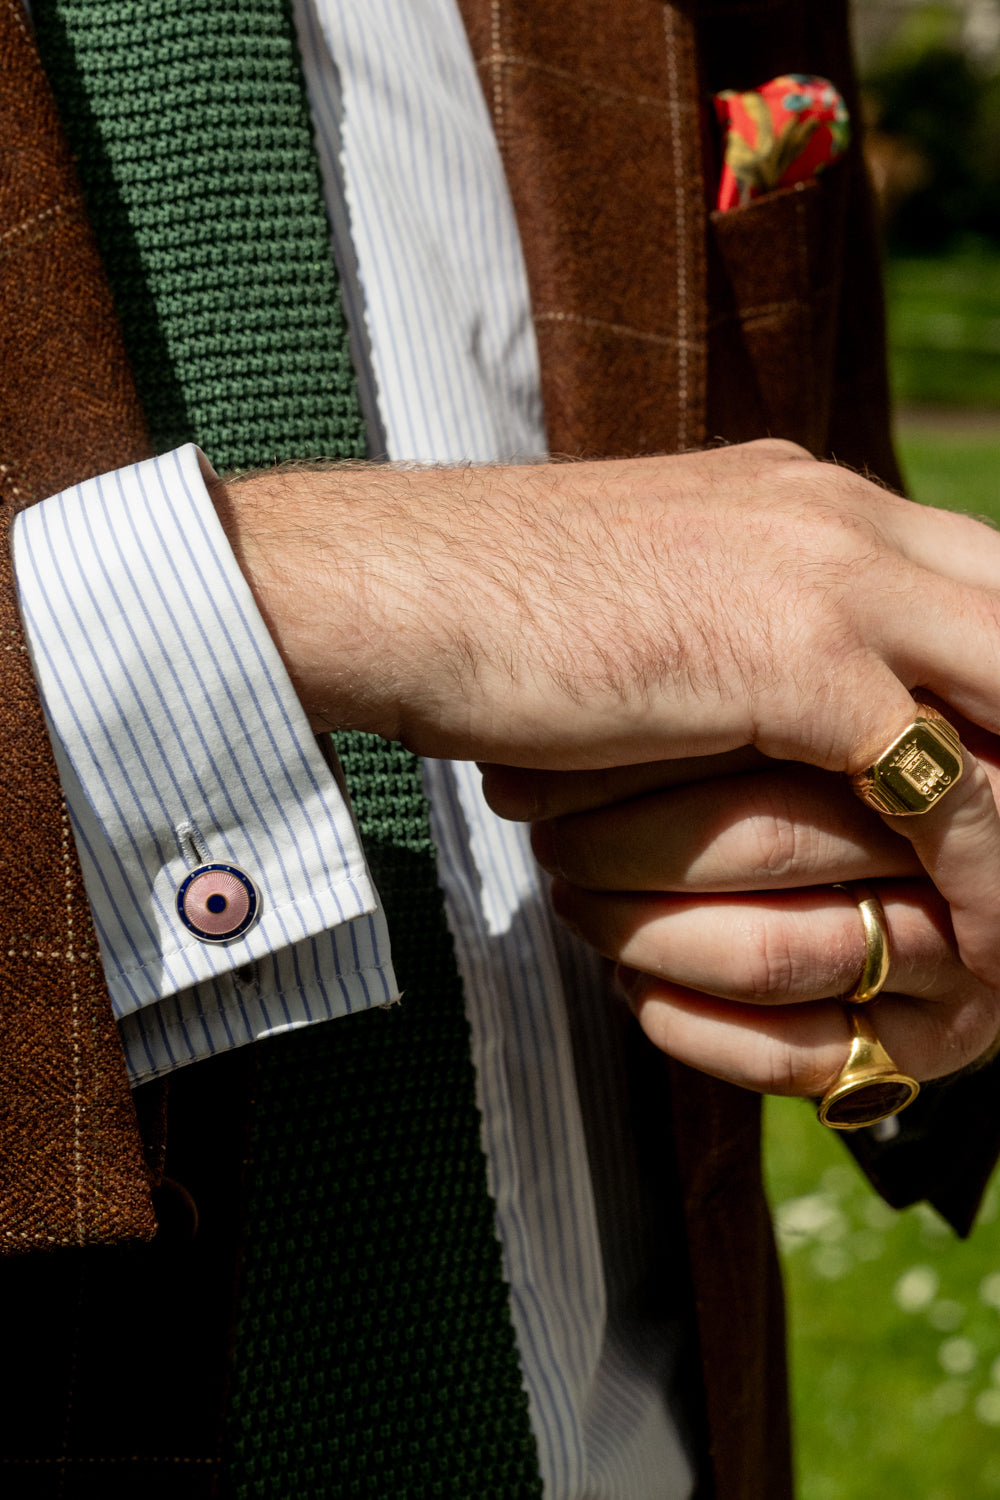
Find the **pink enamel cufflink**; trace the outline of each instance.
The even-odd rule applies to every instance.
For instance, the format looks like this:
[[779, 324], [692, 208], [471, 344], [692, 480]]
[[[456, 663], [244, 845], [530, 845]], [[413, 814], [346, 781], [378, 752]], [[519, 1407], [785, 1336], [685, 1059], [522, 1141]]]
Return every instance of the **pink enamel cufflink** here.
[[256, 920], [260, 906], [259, 892], [251, 879], [239, 866], [217, 862], [200, 865], [188, 875], [178, 888], [176, 902], [177, 912], [185, 927], [201, 941], [209, 943], [228, 943], [244, 935]]

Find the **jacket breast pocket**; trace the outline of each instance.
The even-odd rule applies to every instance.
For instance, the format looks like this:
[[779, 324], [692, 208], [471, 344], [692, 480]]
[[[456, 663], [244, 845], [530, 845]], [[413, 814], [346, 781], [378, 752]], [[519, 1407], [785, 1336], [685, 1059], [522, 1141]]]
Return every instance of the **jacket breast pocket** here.
[[837, 167], [822, 176], [760, 198], [739, 209], [711, 214], [708, 235], [708, 385], [707, 436], [734, 442], [767, 436], [790, 438], [820, 456], [827, 447], [843, 284], [844, 241], [849, 173]]

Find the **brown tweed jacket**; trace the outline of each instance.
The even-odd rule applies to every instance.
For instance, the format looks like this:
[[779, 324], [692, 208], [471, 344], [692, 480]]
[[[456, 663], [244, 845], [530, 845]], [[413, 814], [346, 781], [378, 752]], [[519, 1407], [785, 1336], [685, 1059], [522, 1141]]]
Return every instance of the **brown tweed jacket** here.
[[[832, 76], [855, 106], [843, 0], [460, 0], [506, 165], [528, 263], [552, 450], [572, 455], [654, 452], [775, 433], [898, 482], [889, 440], [876, 253], [859, 153], [817, 182], [721, 217], [709, 212], [713, 160], [703, 102], [714, 88], [749, 86], [787, 70]], [[3, 1269], [17, 1391], [8, 1407], [5, 1494], [82, 1496], [98, 1463], [103, 1494], [215, 1494], [218, 1422], [238, 1228], [238, 1181], [253, 1061], [222, 1058], [177, 1080], [171, 1103], [167, 1186], [164, 1182], [161, 1096], [140, 1090], [141, 1135], [115, 1040], [82, 885], [16, 611], [8, 557], [0, 581], [5, 671], [1, 707], [6, 805], [0, 828], [0, 1243], [7, 1252], [61, 1248], [55, 1255], [16, 1257]], [[56, 489], [145, 453], [142, 421], [69, 159], [18, 0], [0, 0], [0, 493], [9, 514]], [[714, 1492], [727, 1500], [790, 1492], [779, 1286], [759, 1170], [757, 1099], [651, 1056], [651, 1110], [669, 1098], [690, 1263], [668, 1271], [692, 1281]], [[995, 1080], [990, 1072], [927, 1093], [891, 1150], [857, 1149], [893, 1203], [929, 1195], [964, 1233], [997, 1151]], [[110, 1413], [106, 1394], [128, 1348], [131, 1289], [156, 1285], [162, 1302], [155, 1351]], [[151, 1238], [155, 1193], [162, 1231], [147, 1249], [102, 1248]], [[193, 1240], [189, 1188], [202, 1206], [202, 1228]]]

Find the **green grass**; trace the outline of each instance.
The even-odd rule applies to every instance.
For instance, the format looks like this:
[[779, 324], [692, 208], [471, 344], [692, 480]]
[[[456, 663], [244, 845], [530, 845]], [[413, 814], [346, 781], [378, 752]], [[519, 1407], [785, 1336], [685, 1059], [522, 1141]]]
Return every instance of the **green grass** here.
[[[969, 1241], [959, 1243], [928, 1208], [894, 1214], [874, 1194], [833, 1133], [819, 1127], [809, 1106], [795, 1100], [769, 1100], [766, 1109], [766, 1162], [788, 1292], [799, 1500], [1000, 1500], [1000, 1192], [992, 1186], [979, 1225]], [[977, 253], [946, 262], [902, 261], [889, 269], [893, 377], [902, 408], [897, 441], [911, 494], [922, 502], [1000, 520], [1000, 257]]]
[[937, 411], [933, 415], [905, 414], [898, 424], [897, 441], [900, 458], [911, 495], [923, 503], [985, 517], [1000, 525], [1000, 413], [999, 409], [995, 426], [950, 425], [946, 414]]
[[888, 265], [886, 277], [890, 325], [890, 361], [894, 390], [901, 403], [1000, 409], [1000, 255], [993, 251], [974, 249], [946, 260], [900, 259]]
[[818, 1125], [809, 1106], [794, 1100], [768, 1101], [766, 1161], [784, 1267], [791, 1328], [799, 1494], [802, 1500], [987, 1500], [1000, 1495], [1000, 1244], [997, 1188], [991, 1188], [978, 1229], [967, 1243], [957, 1241], [931, 1210], [921, 1207], [896, 1215], [875, 1196], [834, 1135]]

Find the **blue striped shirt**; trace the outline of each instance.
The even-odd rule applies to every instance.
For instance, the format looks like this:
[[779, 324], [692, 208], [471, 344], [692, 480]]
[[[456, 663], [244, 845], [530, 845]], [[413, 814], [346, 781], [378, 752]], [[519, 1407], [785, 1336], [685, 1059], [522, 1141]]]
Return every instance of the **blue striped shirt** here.
[[[197, 449], [189, 448], [69, 490], [23, 515], [15, 533], [16, 566], [31, 650], [53, 736], [129, 1066], [137, 1081], [235, 1045], [395, 998], [387, 934], [351, 821], [207, 498]], [[490, 1180], [546, 1494], [555, 1500], [684, 1500], [692, 1486], [669, 1398], [675, 1335], [643, 1319], [643, 1288], [654, 1272], [642, 1220], [640, 1177], [628, 1123], [620, 1019], [606, 1000], [600, 963], [557, 928], [522, 828], [496, 820], [485, 805], [473, 765], [425, 765], [442, 885], [466, 991]], [[545, 452], [538, 369], [522, 256], [494, 136], [454, 0], [294, 0], [327, 197], [373, 452], [424, 462], [516, 460]], [[261, 920], [232, 947], [201, 944], [178, 921], [172, 897], [185, 872], [206, 859], [225, 859], [248, 869], [263, 893]]]

